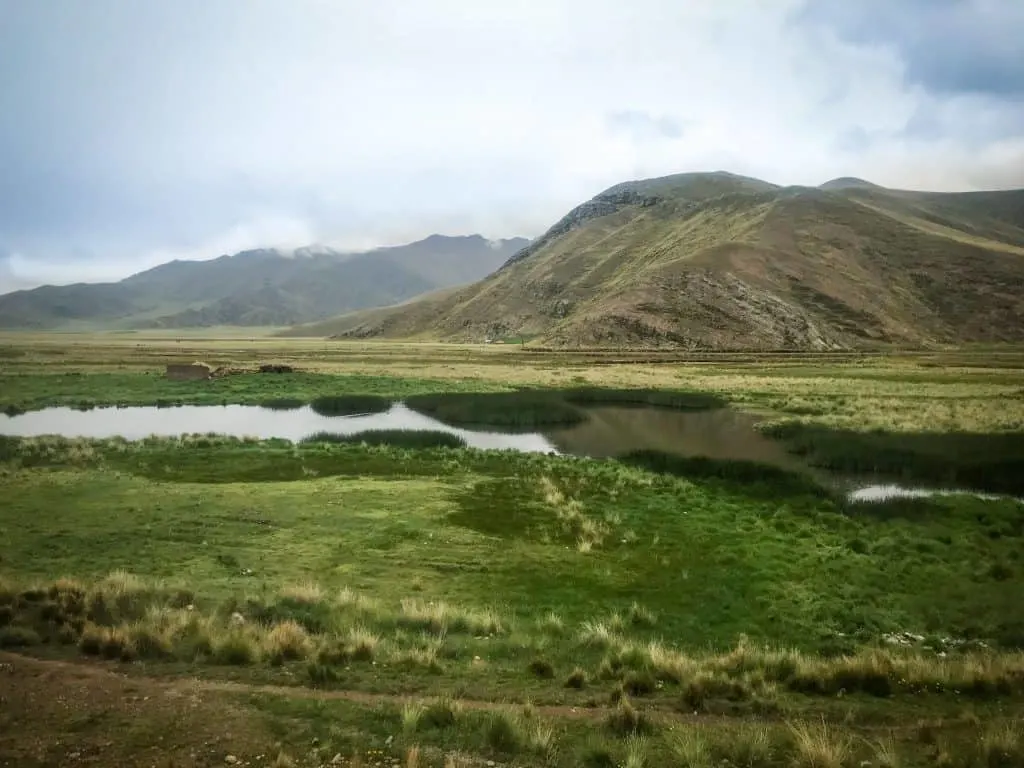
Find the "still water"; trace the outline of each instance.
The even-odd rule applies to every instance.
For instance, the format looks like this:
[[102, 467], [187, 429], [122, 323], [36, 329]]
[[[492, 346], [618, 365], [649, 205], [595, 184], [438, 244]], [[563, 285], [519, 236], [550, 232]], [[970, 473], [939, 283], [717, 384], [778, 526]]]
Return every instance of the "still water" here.
[[[754, 461], [810, 474], [822, 483], [845, 490], [852, 501], [880, 501], [897, 497], [917, 497], [966, 491], [907, 487], [880, 483], [874, 478], [839, 478], [811, 468], [785, 451], [781, 444], [763, 435], [755, 427], [757, 418], [726, 408], [693, 412], [647, 407], [598, 406], [584, 409], [589, 418], [581, 424], [529, 433], [457, 428], [411, 410], [401, 403], [394, 403], [387, 412], [352, 416], [323, 416], [306, 406], [292, 410], [276, 410], [244, 405], [104, 408], [82, 411], [69, 408], [50, 408], [12, 416], [0, 415], [0, 434], [18, 436], [60, 435], [68, 437], [141, 439], [151, 435], [168, 436], [197, 433], [214, 433], [239, 437], [280, 438], [296, 441], [320, 431], [348, 434], [380, 429], [435, 430], [457, 435], [474, 448], [569, 454], [599, 458], [610, 457], [640, 449], [652, 449], [688, 456]], [[974, 493], [983, 499], [999, 497]]]
[[281, 438], [296, 441], [320, 431], [347, 434], [380, 429], [436, 430], [461, 436], [471, 447], [536, 452], [552, 452], [594, 457], [609, 457], [640, 449], [654, 449], [686, 455], [751, 460], [792, 468], [801, 467], [779, 444], [756, 431], [754, 418], [728, 409], [688, 412], [648, 407], [600, 406], [585, 409], [589, 418], [581, 424], [526, 433], [507, 433], [490, 429], [466, 429], [453, 427], [395, 402], [387, 412], [353, 416], [323, 416], [306, 406], [291, 410], [274, 410], [244, 405], [100, 408], [84, 411], [67, 408], [50, 408], [12, 416], [0, 415], [0, 434], [23, 436], [57, 434], [68, 437], [106, 438], [118, 436], [133, 440], [153, 435], [170, 436], [192, 433], [215, 433], [240, 437]]

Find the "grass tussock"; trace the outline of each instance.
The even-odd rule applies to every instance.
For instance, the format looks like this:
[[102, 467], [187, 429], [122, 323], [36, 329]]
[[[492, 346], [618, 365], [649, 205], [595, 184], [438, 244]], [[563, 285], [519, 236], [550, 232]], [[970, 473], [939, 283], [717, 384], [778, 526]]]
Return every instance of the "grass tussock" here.
[[1024, 725], [1019, 722], [1008, 722], [992, 726], [986, 729], [980, 740], [980, 757], [982, 766], [986, 768], [1018, 768], [1024, 764]]
[[791, 725], [793, 748], [793, 768], [844, 768], [852, 756], [852, 746], [849, 736], [822, 722], [813, 724], [809, 723], [798, 723]]
[[294, 621], [287, 621], [274, 625], [264, 637], [262, 644], [262, 655], [273, 664], [280, 664], [286, 661], [305, 659], [310, 653], [312, 648], [311, 639], [303, 626]]
[[395, 621], [402, 627], [421, 630], [436, 634], [455, 633], [463, 633], [475, 635], [502, 635], [506, 629], [501, 617], [491, 609], [470, 610], [441, 601], [427, 601], [415, 598], [406, 598], [401, 601], [401, 610]]
[[307, 605], [314, 605], [322, 603], [325, 598], [325, 594], [321, 587], [316, 582], [308, 581], [290, 585], [284, 587], [279, 591], [278, 595], [281, 599]]

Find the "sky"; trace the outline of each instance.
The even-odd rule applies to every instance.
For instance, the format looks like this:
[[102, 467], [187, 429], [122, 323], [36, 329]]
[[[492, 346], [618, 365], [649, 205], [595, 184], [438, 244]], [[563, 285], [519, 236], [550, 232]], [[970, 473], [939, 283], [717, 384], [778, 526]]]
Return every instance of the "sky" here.
[[412, 241], [433, 233], [536, 237], [573, 206], [620, 181], [687, 171], [726, 170], [782, 184], [814, 184], [849, 174], [889, 186], [950, 191], [1024, 187], [1024, 2], [1018, 0], [519, 0], [514, 3], [431, 0], [0, 0], [0, 291], [53, 283], [117, 279], [174, 258], [202, 259], [255, 247], [291, 248], [316, 243], [353, 250]]

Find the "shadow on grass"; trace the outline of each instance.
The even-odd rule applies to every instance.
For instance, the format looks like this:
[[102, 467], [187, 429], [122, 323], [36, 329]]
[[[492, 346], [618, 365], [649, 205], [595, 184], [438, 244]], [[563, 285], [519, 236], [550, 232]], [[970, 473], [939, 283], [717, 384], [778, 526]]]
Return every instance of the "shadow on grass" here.
[[782, 442], [789, 451], [805, 458], [809, 464], [842, 473], [876, 474], [939, 485], [1018, 495], [1024, 494], [1024, 433], [983, 434], [965, 433], [902, 433], [833, 429], [819, 425], [788, 422], [766, 427], [765, 434]]
[[435, 430], [408, 430], [395, 429], [391, 430], [369, 430], [347, 435], [328, 432], [318, 432], [303, 439], [302, 443], [339, 443], [394, 446], [406, 448], [437, 448], [441, 447], [454, 448], [466, 447], [465, 440], [457, 435]]

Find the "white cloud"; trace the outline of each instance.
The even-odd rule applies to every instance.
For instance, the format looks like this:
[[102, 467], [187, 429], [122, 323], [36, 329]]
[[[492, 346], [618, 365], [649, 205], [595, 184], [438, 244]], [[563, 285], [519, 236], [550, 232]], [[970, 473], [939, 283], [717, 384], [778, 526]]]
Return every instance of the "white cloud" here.
[[[252, 247], [295, 247], [312, 241], [352, 250], [401, 242], [438, 232], [502, 237], [538, 234], [572, 206], [619, 180], [691, 170], [729, 170], [781, 183], [815, 184], [838, 175], [857, 175], [895, 186], [955, 189], [1022, 184], [1021, 129], [1012, 130], [1014, 111], [995, 100], [932, 93], [906, 80], [907, 66], [894, 46], [842, 38], [823, 25], [794, 23], [798, 0], [636, 0], [526, 0], [515, 4], [444, 0], [401, 2], [199, 0], [162, 4], [99, 0], [89, 6], [24, 5], [8, 40], [0, 33], [0, 71], [21, 73], [0, 92], [0, 110], [19, 116], [16, 125], [0, 129], [0, 161], [10, 160], [21, 188], [7, 208], [0, 190], [0, 249], [23, 253], [11, 265], [17, 275], [32, 281], [116, 278], [170, 258], [203, 258]], [[930, 129], [915, 134], [906, 127], [915, 119]]]

